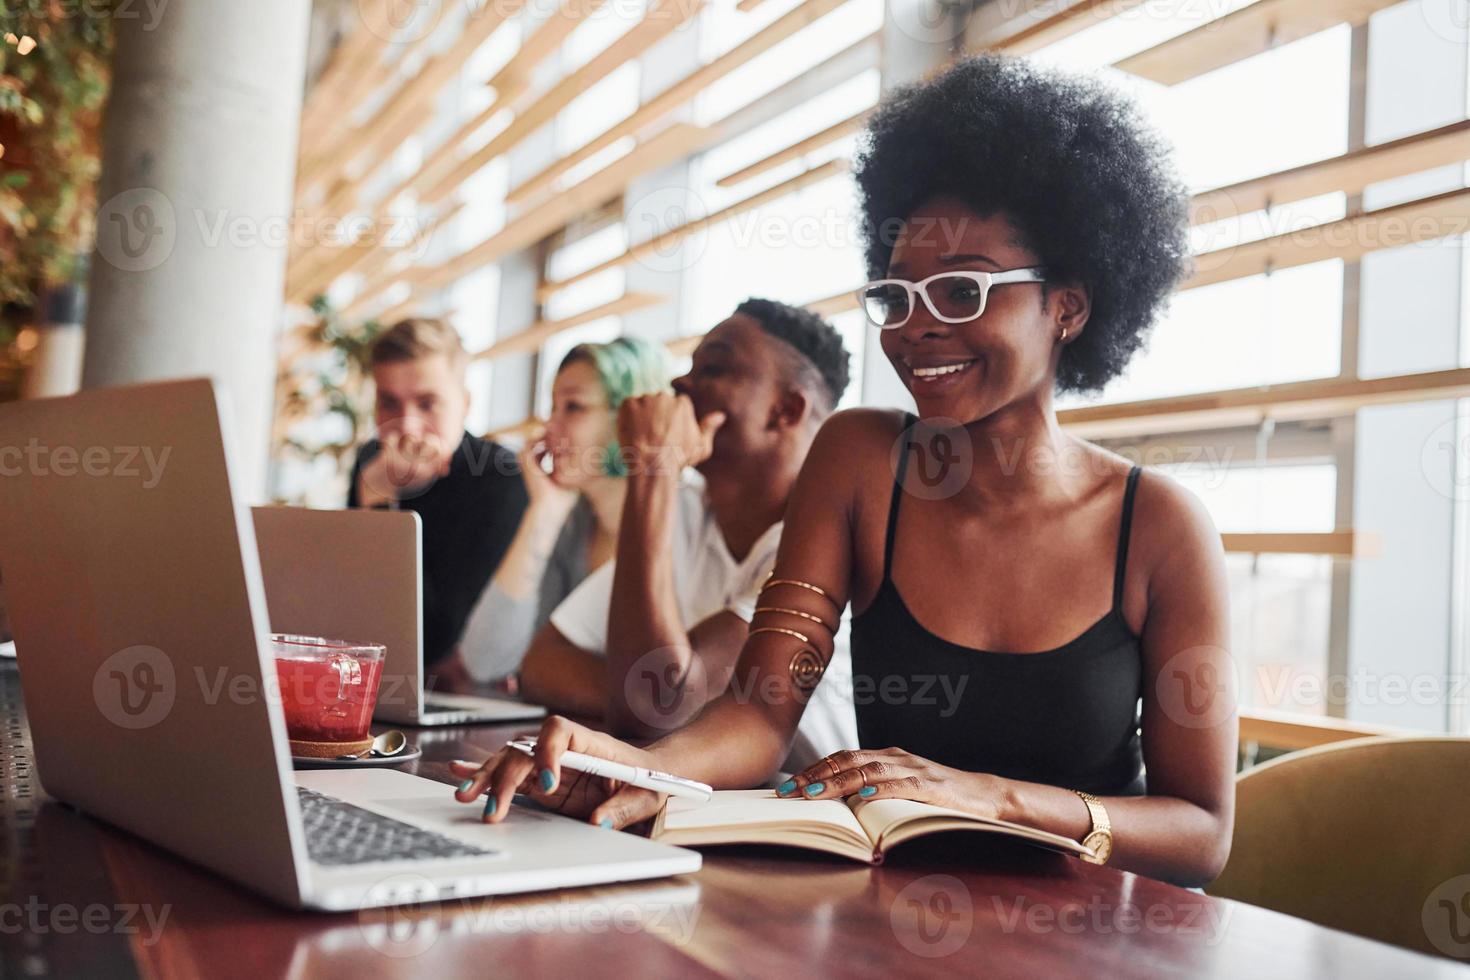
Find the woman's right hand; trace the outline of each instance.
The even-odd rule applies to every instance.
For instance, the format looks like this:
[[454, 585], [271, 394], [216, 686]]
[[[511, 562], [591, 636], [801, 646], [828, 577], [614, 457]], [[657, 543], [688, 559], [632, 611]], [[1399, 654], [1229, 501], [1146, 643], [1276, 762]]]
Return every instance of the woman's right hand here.
[[575, 504], [578, 496], [577, 492], [560, 486], [545, 469], [543, 465], [549, 451], [544, 435], [528, 442], [518, 455], [523, 482], [527, 491], [530, 507], [534, 512], [565, 517]]
[[550, 716], [539, 731], [534, 757], [514, 749], [504, 749], [482, 764], [456, 761], [450, 766], [456, 776], [465, 780], [454, 795], [460, 802], [473, 803], [486, 793], [484, 821], [494, 823], [505, 820], [517, 791], [555, 811], [582, 818], [595, 825], [620, 829], [653, 817], [663, 805], [667, 796], [604, 777], [595, 777], [559, 766], [561, 755], [569, 750], [621, 763], [655, 769], [661, 768], [653, 754], [561, 717]]

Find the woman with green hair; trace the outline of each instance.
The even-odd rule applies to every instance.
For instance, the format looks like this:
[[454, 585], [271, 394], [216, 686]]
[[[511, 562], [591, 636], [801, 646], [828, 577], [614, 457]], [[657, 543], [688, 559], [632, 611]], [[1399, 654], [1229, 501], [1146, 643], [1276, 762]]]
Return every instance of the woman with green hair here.
[[668, 389], [672, 373], [664, 346], [626, 336], [603, 344], [581, 344], [571, 350], [558, 367], [553, 383], [551, 412], [544, 434], [528, 441], [519, 458], [530, 501], [511, 546], [469, 618], [460, 646], [464, 666], [475, 680], [486, 683], [515, 673], [534, 635], [558, 604], [592, 571], [613, 557], [624, 497], [626, 468], [615, 437], [618, 406], [628, 397]]

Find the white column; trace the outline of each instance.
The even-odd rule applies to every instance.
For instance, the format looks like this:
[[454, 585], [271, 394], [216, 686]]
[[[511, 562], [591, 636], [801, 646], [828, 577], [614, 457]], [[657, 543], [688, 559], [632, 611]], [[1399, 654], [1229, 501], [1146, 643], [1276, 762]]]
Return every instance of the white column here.
[[238, 459], [248, 495], [263, 497], [274, 382], [274, 339], [281, 310], [284, 266], [291, 234], [292, 194], [310, 5], [299, 0], [194, 0], [170, 4], [156, 20], [119, 18], [112, 88], [104, 126], [97, 250], [92, 263], [83, 386], [92, 387], [188, 376], [212, 376], [227, 389], [234, 405]]

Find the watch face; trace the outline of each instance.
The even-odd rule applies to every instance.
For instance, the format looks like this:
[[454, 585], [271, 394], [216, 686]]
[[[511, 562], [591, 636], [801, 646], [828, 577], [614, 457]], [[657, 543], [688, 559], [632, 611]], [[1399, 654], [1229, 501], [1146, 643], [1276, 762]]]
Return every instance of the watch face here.
[[1112, 846], [1112, 839], [1110, 834], [1099, 832], [1092, 832], [1082, 843], [1094, 851], [1097, 863], [1105, 863], [1110, 857]]

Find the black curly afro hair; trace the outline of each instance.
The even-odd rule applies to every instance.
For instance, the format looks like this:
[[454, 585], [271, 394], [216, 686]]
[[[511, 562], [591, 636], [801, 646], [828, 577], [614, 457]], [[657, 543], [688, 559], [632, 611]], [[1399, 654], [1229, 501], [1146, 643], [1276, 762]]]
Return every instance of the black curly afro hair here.
[[1092, 307], [1086, 330], [1063, 350], [1057, 376], [1058, 390], [1095, 391], [1120, 374], [1142, 343], [1166, 299], [1188, 269], [1187, 194], [1172, 165], [1169, 148], [1143, 120], [1131, 101], [1097, 81], [1051, 71], [1015, 59], [982, 56], [963, 60], [932, 79], [897, 90], [876, 110], [857, 160], [856, 177], [863, 201], [866, 260], [871, 278], [884, 278], [901, 225], [918, 207], [940, 196], [953, 197], [983, 215], [1006, 214], [1056, 282], [1080, 282], [1089, 289]]
[[755, 320], [766, 333], [787, 343], [803, 356], [803, 362], [791, 366], [799, 382], [823, 396], [823, 404], [817, 405], [819, 417], [830, 413], [842, 396], [849, 382], [849, 355], [837, 330], [823, 318], [812, 311], [772, 300], [752, 297], [739, 304], [734, 313], [748, 316]]

